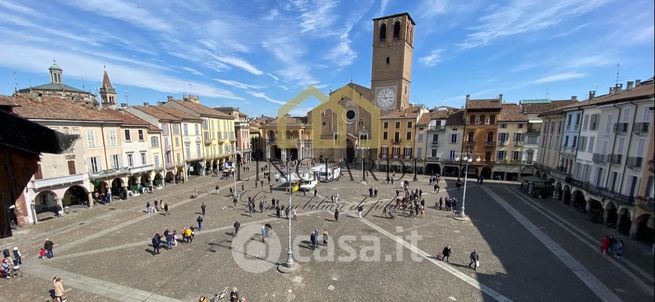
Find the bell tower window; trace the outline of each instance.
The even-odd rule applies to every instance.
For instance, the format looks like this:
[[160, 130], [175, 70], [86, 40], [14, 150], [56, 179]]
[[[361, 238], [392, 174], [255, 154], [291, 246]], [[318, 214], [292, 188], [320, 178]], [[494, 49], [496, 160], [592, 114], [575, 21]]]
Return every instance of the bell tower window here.
[[379, 31], [379, 40], [381, 41], [385, 41], [386, 39], [386, 23], [382, 23], [380, 26]]
[[393, 27], [393, 38], [396, 39], [400, 38], [400, 36], [401, 26], [400, 21], [395, 21]]

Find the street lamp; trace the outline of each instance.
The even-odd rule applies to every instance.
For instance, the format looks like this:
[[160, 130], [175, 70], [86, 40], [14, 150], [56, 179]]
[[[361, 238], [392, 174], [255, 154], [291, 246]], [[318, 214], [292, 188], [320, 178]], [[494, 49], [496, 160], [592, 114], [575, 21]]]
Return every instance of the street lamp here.
[[[463, 218], [464, 217], [466, 217], [465, 212], [466, 191], [467, 187], [467, 182], [468, 168], [469, 164], [473, 161], [472, 155], [468, 153], [467, 152], [465, 156], [461, 158], [465, 163], [465, 172], [464, 187], [462, 200], [462, 204], [461, 211], [459, 216]], [[480, 163], [481, 159], [479, 156], [476, 158], [476, 162]], [[459, 161], [461, 157], [457, 157], [455, 161]]]
[[364, 165], [364, 150], [368, 150], [371, 148], [369, 147], [358, 147], [357, 149], [361, 150], [360, 151], [361, 156], [362, 176], [362, 181], [366, 181], [366, 173]]
[[290, 164], [287, 163], [287, 172], [286, 179], [289, 191], [289, 199], [288, 208], [289, 212], [288, 219], [288, 246], [287, 259], [285, 263], [278, 266], [278, 271], [285, 273], [290, 273], [296, 270], [297, 266], [293, 260], [292, 241], [292, 233], [291, 222], [292, 214], [291, 216], [292, 211], [291, 206], [292, 208], [292, 193], [293, 189], [291, 183]]

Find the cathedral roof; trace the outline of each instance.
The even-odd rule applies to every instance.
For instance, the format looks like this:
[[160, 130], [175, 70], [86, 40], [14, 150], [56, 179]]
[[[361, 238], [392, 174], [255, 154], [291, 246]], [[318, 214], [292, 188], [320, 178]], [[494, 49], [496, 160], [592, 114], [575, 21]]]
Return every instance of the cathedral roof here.
[[46, 96], [38, 97], [19, 96], [12, 96], [13, 102], [19, 106], [14, 108], [13, 112], [22, 117], [29, 119], [58, 120], [87, 121], [94, 121], [110, 123], [113, 122], [122, 122], [119, 118], [107, 115], [98, 110], [86, 107], [78, 103], [72, 102], [56, 97]]
[[103, 82], [102, 86], [106, 88], [113, 88], [107, 72], [106, 69], [103, 74]]
[[81, 93], [85, 93], [90, 95], [94, 95], [92, 93], [84, 91], [68, 85], [61, 83], [49, 83], [41, 85], [27, 88], [24, 88], [17, 91], [20, 93], [28, 93], [32, 91], [44, 90], [45, 91], [64, 91]]

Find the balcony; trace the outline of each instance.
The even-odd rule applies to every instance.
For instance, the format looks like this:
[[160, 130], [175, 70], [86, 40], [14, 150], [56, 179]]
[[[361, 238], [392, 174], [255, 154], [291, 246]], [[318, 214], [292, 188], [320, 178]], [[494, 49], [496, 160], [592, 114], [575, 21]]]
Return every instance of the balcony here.
[[514, 144], [514, 146], [521, 147], [519, 146], [523, 146], [524, 142], [522, 141], [515, 141]]
[[485, 146], [488, 147], [494, 147], [496, 145], [496, 141], [491, 141], [487, 140], [489, 141], [485, 141]]
[[614, 126], [614, 131], [617, 133], [622, 134], [627, 132], [628, 130], [628, 123], [615, 123]]
[[132, 174], [136, 174], [150, 171], [154, 169], [154, 166], [152, 165], [143, 165], [145, 166], [134, 167], [130, 167], [129, 169], [129, 173]]
[[105, 170], [94, 172], [90, 171], [89, 174], [89, 178], [92, 180], [112, 177], [125, 175], [130, 173], [128, 169], [129, 168], [124, 167], [122, 168], [106, 170]]
[[427, 157], [427, 160], [432, 162], [436, 162], [440, 161], [440, 157], [434, 157], [431, 156]]
[[445, 131], [446, 127], [444, 126], [429, 126], [428, 129], [428, 131]]
[[580, 181], [569, 177], [567, 182], [574, 186], [587, 191], [593, 194], [599, 195], [604, 198], [609, 199], [618, 203], [631, 206], [634, 205], [635, 199], [634, 197], [625, 195], [621, 193], [613, 191], [607, 188], [606, 188], [586, 182]]
[[401, 139], [394, 139], [393, 141], [392, 139], [392, 144], [395, 145], [399, 145], [403, 142], [402, 141]]
[[632, 133], [638, 135], [645, 135], [648, 133], [649, 127], [649, 123], [647, 122], [644, 122], [640, 123], [635, 123], [632, 130]]
[[621, 164], [622, 158], [622, 154], [611, 154], [610, 157], [609, 162], [613, 164]]
[[83, 182], [83, 174], [76, 174], [74, 175], [70, 175], [58, 177], [43, 179], [33, 180], [32, 183], [33, 187], [38, 190], [39, 189], [51, 187], [67, 185]]
[[595, 163], [600, 164], [605, 164], [609, 162], [610, 160], [610, 155], [604, 154], [594, 153], [592, 157], [592, 161]]
[[526, 134], [529, 135], [539, 135], [540, 133], [540, 129], [538, 128], [534, 128], [528, 127], [530, 128], [527, 128]]
[[205, 145], [210, 145], [212, 142], [213, 138], [210, 133], [209, 131], [204, 131], [203, 134], [204, 141]]
[[626, 163], [626, 167], [630, 169], [636, 169], [641, 168], [642, 164], [642, 157], [627, 157]]
[[433, 146], [438, 147], [439, 146], [439, 142], [438, 141], [434, 141], [430, 144]]
[[474, 146], [475, 144], [475, 140], [468, 140], [465, 142], [467, 146]]
[[507, 145], [508, 141], [506, 140], [502, 140], [498, 142], [498, 144], [499, 146], [503, 146]]

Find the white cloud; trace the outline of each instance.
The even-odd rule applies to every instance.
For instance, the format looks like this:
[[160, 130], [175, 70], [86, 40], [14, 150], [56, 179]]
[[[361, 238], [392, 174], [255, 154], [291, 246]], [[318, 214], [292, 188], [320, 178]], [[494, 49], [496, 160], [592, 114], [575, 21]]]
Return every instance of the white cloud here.
[[268, 96], [263, 92], [247, 91], [245, 91], [249, 94], [255, 97], [263, 99], [276, 104], [283, 105], [287, 103], [285, 102], [277, 100], [276, 100]]
[[181, 69], [186, 71], [192, 74], [199, 76], [204, 76], [204, 73], [201, 72], [193, 68], [189, 67], [181, 67]]
[[389, 0], [381, 0], [380, 4], [380, 8], [377, 14], [377, 16], [384, 16]]
[[470, 28], [473, 32], [467, 35], [466, 39], [458, 44], [461, 48], [472, 48], [486, 45], [497, 39], [529, 32], [538, 31], [555, 25], [567, 19], [577, 17], [595, 9], [612, 0], [598, 0], [594, 1], [582, 0], [525, 1], [523, 0], [513, 0], [505, 6], [492, 10], [490, 14], [484, 16], [479, 19], [479, 24]]
[[442, 54], [446, 50], [442, 49], [431, 50], [430, 54], [419, 58], [419, 61], [425, 65], [429, 67], [435, 66], [438, 63], [442, 61], [443, 57]]
[[554, 74], [542, 77], [532, 82], [536, 84], [543, 83], [547, 83], [560, 81], [573, 79], [580, 78], [585, 76], [587, 75], [583, 73], [571, 72], [566, 72], [564, 73]]
[[439, 15], [445, 14], [448, 8], [449, 0], [424, 0], [420, 3], [418, 11], [420, 16], [424, 18], [427, 17], [433, 17]]
[[277, 81], [278, 79], [279, 81], [279, 78], [271, 73], [267, 73], [267, 75]]
[[598, 55], [586, 55], [577, 57], [564, 61], [563, 67], [574, 69], [572, 68], [594, 67], [605, 66], [614, 64], [618, 61], [616, 59], [606, 54], [600, 54]]
[[0, 1], [0, 6], [18, 13], [30, 15], [36, 17], [42, 17], [44, 16], [40, 13], [30, 8], [6, 1]]
[[276, 36], [270, 38], [262, 43], [263, 47], [273, 54], [275, 58], [281, 62], [283, 67], [275, 72], [289, 82], [290, 81], [300, 86], [307, 86], [318, 82], [312, 74], [311, 69], [308, 64], [304, 62], [303, 57], [305, 50], [305, 45], [301, 43], [298, 39], [294, 39], [292, 33], [278, 32]]
[[[92, 57], [75, 53], [62, 51], [61, 49], [43, 49], [24, 45], [0, 44], [0, 53], [4, 54], [0, 59], [0, 66], [30, 72], [43, 73], [43, 62], [49, 62], [52, 58], [56, 58], [58, 63], [64, 70], [64, 80], [67, 76], [82, 77], [89, 79], [100, 79], [104, 62]], [[154, 71], [130, 65], [125, 65], [118, 63], [113, 63], [110, 71], [113, 83], [150, 89], [168, 93], [186, 93], [191, 83], [194, 93], [202, 96], [240, 100], [244, 100], [229, 90], [217, 89], [206, 84], [173, 77]]]
[[165, 33], [173, 33], [175, 30], [173, 26], [163, 19], [160, 18], [151, 13], [150, 10], [141, 8], [130, 2], [122, 0], [113, 0], [110, 5], [101, 1], [89, 0], [72, 0], [68, 1], [64, 1], [65, 4], [73, 6], [79, 9], [88, 11], [107, 17], [112, 18], [129, 23], [141, 28], [153, 31]]
[[301, 33], [312, 32], [330, 28], [338, 15], [333, 12], [333, 8], [335, 8], [339, 2], [334, 0], [291, 0], [291, 2], [295, 8], [300, 14], [299, 18], [300, 20]]
[[244, 59], [238, 57], [227, 55], [212, 55], [212, 57], [222, 63], [235, 67], [239, 68], [248, 72], [255, 75], [259, 75], [263, 74], [263, 72], [248, 62]]
[[253, 85], [240, 82], [232, 80], [218, 79], [213, 79], [223, 84], [242, 89], [263, 89], [267, 87], [257, 85]]
[[278, 87], [284, 90], [288, 90], [289, 88], [283, 85], [277, 85]]
[[339, 67], [342, 68], [351, 65], [357, 57], [357, 53], [350, 47], [351, 41], [349, 36], [350, 28], [340, 36], [340, 42], [327, 54], [326, 58], [330, 60]]

